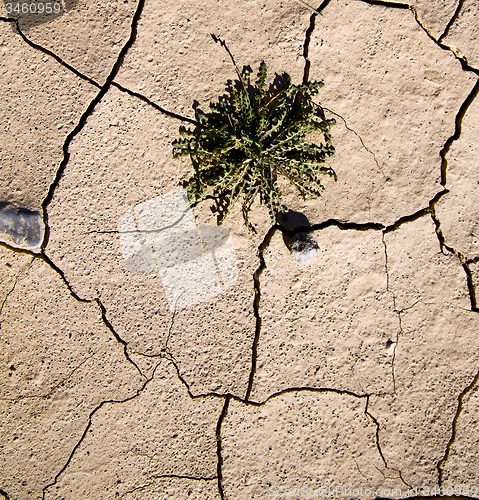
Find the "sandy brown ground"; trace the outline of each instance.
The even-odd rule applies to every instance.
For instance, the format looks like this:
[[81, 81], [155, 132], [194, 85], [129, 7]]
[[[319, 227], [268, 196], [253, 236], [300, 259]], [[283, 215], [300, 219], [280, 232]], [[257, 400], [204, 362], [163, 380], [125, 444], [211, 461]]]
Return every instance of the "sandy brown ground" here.
[[[58, 14], [16, 14], [9, 3], [0, 3], [0, 231], [0, 498], [20, 500], [104, 500], [217, 499], [398, 498], [447, 494], [479, 499], [479, 330], [477, 298], [479, 283], [479, 3], [475, 0], [415, 0], [410, 3], [350, 0], [327, 0], [317, 6], [320, 16], [294, 0], [107, 1], [64, 0]], [[265, 207], [255, 206], [252, 217], [259, 233], [247, 232], [238, 206], [223, 223], [235, 249], [220, 255], [234, 257], [231, 284], [205, 284], [207, 263], [188, 272], [206, 298], [178, 308], [171, 299], [170, 270], [159, 265], [158, 242], [147, 235], [158, 229], [148, 203], [176, 190], [194, 171], [189, 159], [173, 160], [171, 143], [184, 119], [195, 119], [194, 104], [205, 110], [236, 76], [229, 54], [211, 35], [222, 38], [240, 67], [265, 61], [272, 77], [286, 73], [298, 84], [304, 77], [326, 83], [316, 99], [337, 122], [332, 131], [336, 153], [330, 162], [339, 181], [327, 180], [324, 197], [304, 201], [285, 183], [285, 205], [307, 217], [319, 245], [319, 255], [306, 266], [291, 257], [280, 229], [271, 226]], [[216, 222], [208, 201], [194, 208], [192, 219], [204, 237]], [[19, 218], [28, 216], [42, 237], [23, 237]]]

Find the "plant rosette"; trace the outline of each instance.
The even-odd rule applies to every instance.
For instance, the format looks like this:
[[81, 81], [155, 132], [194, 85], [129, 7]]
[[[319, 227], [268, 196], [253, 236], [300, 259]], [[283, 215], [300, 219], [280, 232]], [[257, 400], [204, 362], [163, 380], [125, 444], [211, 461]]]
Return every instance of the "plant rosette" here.
[[[267, 75], [266, 63], [261, 62], [254, 87], [250, 80], [251, 71], [244, 69], [234, 87], [229, 89], [229, 94], [220, 97], [217, 103], [211, 103], [209, 115], [197, 109], [198, 126], [194, 131], [180, 126], [180, 138], [173, 142], [173, 154], [175, 158], [186, 155], [191, 157], [195, 171], [193, 176], [183, 184], [191, 203], [196, 204], [208, 198], [216, 198], [218, 215], [217, 222], [219, 226], [235, 203], [241, 200], [244, 223], [251, 231], [255, 231], [248, 217], [252, 204], [258, 196], [261, 204], [267, 206], [272, 224], [278, 223], [278, 214], [285, 210], [278, 182], [279, 177], [285, 177], [297, 190], [304, 200], [308, 196], [319, 197], [324, 190], [322, 179], [325, 174], [336, 179], [335, 171], [325, 164], [326, 160], [336, 152], [331, 141], [330, 128], [335, 123], [335, 119], [327, 119], [321, 106], [313, 102], [312, 98], [324, 84], [318, 81], [300, 85], [293, 85], [289, 76], [275, 89], [272, 84], [267, 92], [265, 87]], [[316, 131], [323, 133], [324, 142], [320, 145], [306, 142], [307, 136]]]

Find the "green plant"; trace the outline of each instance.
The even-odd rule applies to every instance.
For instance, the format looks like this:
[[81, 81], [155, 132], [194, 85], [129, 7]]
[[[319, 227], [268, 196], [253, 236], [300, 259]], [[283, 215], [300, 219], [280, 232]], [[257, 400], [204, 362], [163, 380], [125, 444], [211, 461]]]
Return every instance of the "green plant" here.
[[[322, 175], [337, 176], [332, 168], [323, 164], [334, 152], [329, 131], [334, 119], [326, 119], [322, 108], [311, 100], [323, 86], [323, 82], [312, 82], [302, 85], [293, 85], [288, 75], [281, 86], [268, 92], [265, 88], [267, 75], [266, 64], [261, 62], [254, 88], [250, 81], [251, 72], [244, 69], [242, 75], [237, 71], [239, 79], [235, 87], [230, 89], [229, 94], [220, 97], [217, 103], [211, 103], [209, 115], [197, 109], [198, 126], [196, 131], [180, 127], [181, 138], [173, 141], [173, 154], [175, 158], [184, 155], [190, 155], [195, 169], [193, 177], [184, 184], [190, 201], [196, 203], [210, 196], [221, 200], [218, 209], [218, 224], [222, 223], [229, 210], [239, 198], [243, 198], [242, 207], [244, 222], [250, 230], [254, 229], [247, 218], [253, 202], [259, 194], [261, 204], [267, 206], [273, 224], [277, 222], [277, 216], [283, 210], [281, 193], [278, 184], [278, 176], [284, 176], [295, 186], [304, 199], [307, 195], [319, 196], [324, 189], [321, 180]], [[324, 136], [324, 144], [319, 145], [306, 143], [305, 137], [313, 131], [321, 131]]]

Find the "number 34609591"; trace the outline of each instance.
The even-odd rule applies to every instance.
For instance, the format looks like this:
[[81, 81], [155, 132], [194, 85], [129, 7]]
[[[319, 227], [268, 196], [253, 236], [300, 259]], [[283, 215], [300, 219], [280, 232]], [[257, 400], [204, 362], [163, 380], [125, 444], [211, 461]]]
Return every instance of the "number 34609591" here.
[[10, 14], [50, 14], [55, 13], [57, 14], [61, 12], [62, 7], [61, 3], [58, 2], [52, 3], [34, 2], [26, 3], [17, 2], [13, 3], [5, 3], [7, 13]]

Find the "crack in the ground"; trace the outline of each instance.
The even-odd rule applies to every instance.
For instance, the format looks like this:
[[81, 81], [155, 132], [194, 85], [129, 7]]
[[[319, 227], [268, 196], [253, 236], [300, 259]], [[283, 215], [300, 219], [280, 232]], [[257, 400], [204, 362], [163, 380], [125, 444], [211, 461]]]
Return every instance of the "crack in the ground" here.
[[118, 342], [123, 346], [123, 350], [125, 357], [130, 364], [132, 364], [141, 376], [145, 377], [136, 363], [131, 358], [128, 352], [128, 344], [116, 331], [111, 323], [107, 318], [106, 309], [101, 301], [99, 297], [89, 299], [81, 298], [73, 289], [71, 285], [68, 281], [63, 271], [43, 252], [37, 255], [40, 258], [45, 262], [58, 274], [74, 299], [80, 302], [89, 304], [96, 303], [100, 310], [102, 320], [104, 324]]
[[[441, 36], [438, 40], [432, 35], [420, 20], [416, 9], [413, 5], [397, 2], [399, 3], [381, 0], [359, 0], [365, 3], [372, 5], [377, 5], [390, 8], [409, 10], [413, 13], [416, 22], [431, 40], [442, 49], [451, 52], [455, 58], [459, 61], [463, 70], [472, 72], [479, 75], [479, 69], [470, 66], [465, 56], [460, 56], [450, 47], [442, 43]], [[457, 14], [460, 9], [458, 5]]]
[[225, 500], [224, 490], [223, 483], [223, 472], [222, 467], [223, 467], [222, 444], [222, 439], [221, 430], [223, 422], [227, 414], [230, 400], [230, 396], [226, 396], [224, 401], [224, 405], [221, 413], [218, 420], [216, 430], [217, 454], [217, 472], [218, 490], [221, 500]]
[[47, 194], [42, 203], [42, 207], [45, 230], [43, 241], [41, 247], [43, 253], [49, 241], [49, 234], [50, 230], [48, 222], [48, 213], [47, 208], [53, 198], [55, 190], [59, 183], [68, 162], [70, 156], [69, 147], [73, 140], [83, 128], [88, 118], [92, 113], [94, 109], [108, 91], [123, 61], [124, 57], [136, 39], [137, 27], [144, 5], [145, 0], [139, 0], [134, 14], [132, 18], [130, 35], [120, 51], [118, 57], [104, 83], [95, 97], [89, 104], [87, 108], [82, 114], [77, 124], [74, 128], [67, 136], [62, 147], [63, 153], [63, 159], [60, 163], [53, 181], [50, 186]]
[[316, 9], [310, 17], [310, 22], [309, 26], [306, 31], [305, 36], [303, 47], [303, 56], [305, 63], [303, 73], [303, 79], [302, 84], [307, 85], [309, 81], [309, 75], [311, 63], [309, 59], [309, 47], [312, 34], [315, 28], [315, 22], [317, 14], [321, 14], [322, 10], [330, 3], [330, 0], [324, 0], [320, 6]]
[[302, 232], [318, 231], [326, 228], [334, 226], [342, 230], [348, 230], [367, 231], [372, 230], [379, 231], [387, 228], [381, 223], [370, 222], [364, 223], [349, 222], [331, 218], [325, 221], [308, 226], [302, 226], [292, 231], [286, 229], [279, 225], [275, 225], [270, 229], [277, 229], [289, 237], [293, 237], [299, 233]]
[[185, 122], [187, 122], [199, 128], [204, 128], [204, 126], [195, 120], [183, 116], [171, 111], [165, 109], [154, 102], [142, 94], [123, 86], [113, 80], [112, 85], [121, 91], [126, 93], [131, 96], [139, 99], [155, 109], [165, 115], [179, 120]]
[[449, 440], [446, 446], [446, 449], [443, 458], [439, 460], [437, 464], [438, 478], [438, 485], [442, 486], [444, 473], [443, 468], [444, 463], [448, 460], [452, 446], [454, 443], [456, 436], [457, 427], [457, 423], [463, 407], [463, 401], [465, 396], [472, 390], [479, 380], [479, 371], [478, 371], [471, 382], [461, 393], [458, 398], [458, 404], [456, 412], [452, 421], [451, 431], [451, 435]]
[[440, 152], [441, 160], [441, 186], [446, 187], [447, 161], [446, 156], [450, 149], [453, 143], [459, 139], [462, 131], [462, 121], [469, 107], [479, 93], [479, 78], [470, 93], [461, 105], [455, 118], [455, 129], [453, 134], [447, 140]]
[[[63, 146], [64, 158], [60, 165], [56, 176], [42, 205], [46, 230], [41, 254], [24, 251], [43, 260], [60, 275], [74, 298], [82, 302], [96, 302], [100, 308], [103, 321], [115, 337], [124, 347], [125, 356], [137, 369], [143, 375], [136, 364], [128, 357], [127, 344], [114, 330], [106, 315], [106, 310], [99, 299], [81, 299], [73, 290], [62, 272], [43, 252], [48, 242], [48, 234], [49, 230], [46, 209], [53, 196], [69, 157], [68, 146], [84, 125], [87, 118], [111, 85], [116, 87], [120, 90], [140, 99], [157, 110], [168, 115], [198, 125], [195, 121], [167, 111], [157, 105], [145, 97], [122, 86], [113, 81], [129, 46], [133, 43], [136, 24], [141, 13], [143, 3], [141, 0], [133, 18], [131, 35], [121, 52], [103, 87], [77, 71], [52, 53], [46, 52], [56, 60], [79, 77], [98, 87], [100, 91], [90, 104], [75, 128], [67, 137]], [[289, 388], [269, 396], [262, 402], [255, 402], [250, 400], [256, 366], [257, 347], [261, 328], [261, 319], [259, 315], [260, 286], [259, 277], [265, 266], [262, 253], [268, 244], [266, 238], [271, 238], [276, 228], [286, 234], [291, 233], [280, 226], [273, 226], [269, 231], [267, 236], [259, 248], [260, 266], [253, 275], [255, 290], [254, 308], [257, 322], [253, 347], [251, 372], [245, 399], [229, 394], [219, 394], [193, 395], [186, 381], [180, 374], [178, 365], [171, 358], [181, 382], [187, 387], [189, 396], [193, 398], [212, 396], [224, 398], [224, 406], [217, 425], [218, 475], [207, 480], [217, 479], [220, 496], [224, 500], [222, 469], [221, 426], [227, 413], [229, 402], [233, 399], [249, 405], [258, 406], [265, 404], [271, 399], [286, 393], [303, 391], [322, 392], [332, 392], [349, 395], [359, 398], [367, 397], [365, 414], [369, 416], [376, 425], [376, 445], [386, 468], [397, 472], [403, 483], [407, 486], [399, 471], [389, 468], [380, 446], [379, 433], [380, 428], [379, 423], [368, 411], [369, 395], [358, 395], [348, 391], [343, 391], [330, 388], [309, 388], [305, 387]], [[432, 199], [428, 208], [422, 209], [414, 214], [402, 217], [393, 224], [387, 227], [382, 224], [369, 223], [365, 224], [348, 223], [331, 219], [308, 228], [299, 228], [293, 235], [305, 229], [312, 231], [335, 225], [341, 229], [370, 230], [381, 230], [385, 233], [396, 229], [404, 223], [412, 221], [427, 214], [434, 216], [434, 205], [442, 195], [449, 191], [445, 190]], [[441, 184], [445, 187], [447, 162], [445, 157], [454, 141], [460, 137], [462, 119], [470, 104], [479, 91], [479, 79], [473, 90], [461, 107], [456, 117], [456, 128], [454, 134], [446, 142], [441, 152]], [[137, 397], [153, 377], [157, 367], [155, 367], [151, 378], [147, 379], [134, 396], [121, 401], [104, 401], [90, 413], [88, 425], [65, 465], [52, 483], [44, 488], [43, 498], [47, 489], [55, 484], [59, 477], [68, 466], [76, 450], [83, 440], [92, 422], [92, 417], [104, 404], [125, 402]], [[453, 422], [453, 433], [444, 457], [437, 465], [440, 474], [443, 463], [447, 460], [455, 435], [455, 428], [462, 406], [462, 400], [473, 387], [479, 377], [479, 372], [459, 397], [459, 407]], [[309, 78], [310, 62], [308, 58], [309, 40], [314, 27], [316, 13], [312, 13], [303, 50], [305, 61], [303, 80]], [[455, 19], [451, 20], [442, 36], [437, 40], [427, 33], [442, 49], [451, 51], [467, 71], [479, 72], [467, 64], [467, 59], [459, 57], [448, 47], [440, 43]], [[407, 4], [401, 4], [378, 0], [365, 0], [370, 4], [412, 10], [418, 23], [427, 32], [418, 19], [415, 9]], [[19, 29], [20, 36], [30, 45], [40, 50], [48, 51], [27, 40]], [[372, 154], [379, 168], [376, 157], [365, 145], [361, 137], [353, 130], [367, 151]], [[326, 0], [318, 9], [319, 13], [330, 1]], [[459, 13], [463, 0], [460, 0], [455, 16]], [[442, 236], [441, 248], [451, 249], [446, 246]], [[469, 270], [468, 279], [472, 284], [472, 276]], [[2, 21], [13, 22], [9, 19], [1, 18]], [[435, 232], [440, 231], [438, 221]], [[465, 271], [470, 269], [462, 262]], [[471, 304], [476, 307], [471, 294]], [[16, 252], [21, 250], [7, 246]]]
[[376, 445], [377, 449], [386, 469], [393, 471], [398, 474], [399, 477], [403, 484], [409, 488], [411, 487], [403, 478], [400, 470], [389, 467], [389, 466], [381, 448], [380, 441], [380, 435], [379, 437], [380, 429], [380, 425], [377, 419], [370, 413], [368, 409], [370, 400], [370, 395], [367, 395], [365, 408], [364, 413], [372, 420], [376, 427]]
[[157, 354], [144, 354], [140, 352], [134, 352], [130, 353], [149, 358], [161, 358], [166, 360], [173, 365], [177, 373], [178, 378], [185, 387], [188, 394], [191, 399], [197, 399], [211, 397], [223, 399], [227, 397], [233, 400], [249, 406], [259, 407], [267, 404], [270, 400], [281, 396], [288, 393], [301, 392], [313, 392], [326, 393], [330, 392], [343, 395], [345, 394], [357, 398], [364, 398], [372, 395], [379, 396], [382, 394], [370, 393], [360, 394], [344, 389], [338, 389], [327, 387], [311, 387], [307, 386], [301, 387], [294, 387], [283, 389], [270, 395], [262, 401], [256, 401], [240, 397], [231, 393], [219, 393], [212, 391], [207, 393], [193, 394], [187, 381], [181, 374], [178, 363], [172, 354], [165, 349], [164, 352]]
[[154, 378], [156, 370], [160, 363], [157, 363], [150, 378], [146, 378], [141, 387], [136, 390], [136, 394], [121, 400], [104, 400], [95, 408], [90, 412], [87, 424], [82, 435], [73, 448], [67, 460], [61, 469], [55, 476], [53, 481], [45, 486], [42, 491], [42, 499], [45, 500], [45, 496], [49, 488], [57, 484], [59, 478], [65, 471], [71, 462], [77, 450], [81, 445], [85, 438], [92, 424], [92, 420], [95, 414], [106, 404], [120, 404], [128, 402], [139, 396], [146, 387]]
[[477, 302], [477, 297], [476, 292], [473, 275], [471, 270], [468, 265], [467, 261], [462, 262], [462, 266], [465, 272], [466, 276], [469, 293], [471, 304], [471, 310], [475, 312], [479, 312], [479, 308]]
[[455, 255], [458, 259], [466, 275], [466, 282], [468, 289], [469, 297], [471, 305], [471, 311], [475, 312], [479, 312], [475, 288], [472, 273], [468, 265], [468, 262], [464, 254], [452, 247], [446, 244], [444, 236], [441, 229], [440, 222], [435, 212], [434, 206], [431, 208], [430, 214], [435, 226], [435, 230], [439, 243], [441, 251], [445, 256], [446, 254], [445, 250], [449, 253]]
[[467, 259], [466, 262], [466, 264], [474, 264], [479, 262], [479, 255], [472, 257]]
[[0, 489], [0, 494], [4, 496], [4, 500], [10, 500], [10, 496], [2, 489]]
[[[62, 59], [52, 51], [30, 40], [22, 31], [17, 20], [9, 20], [15, 25], [16, 29], [23, 40], [30, 46], [48, 56], [52, 57], [55, 61], [81, 79], [85, 81], [99, 89], [102, 89], [102, 85], [93, 79], [83, 73]], [[122, 85], [116, 82], [112, 78], [111, 85], [121, 91], [131, 96], [139, 99], [163, 114], [180, 120], [186, 122], [188, 122], [197, 127], [201, 128], [204, 126], [195, 120], [183, 116], [168, 110], [160, 106], [145, 96]]]
[[384, 6], [385, 7], [399, 9], [407, 10], [410, 9], [410, 5], [405, 3], [398, 2], [394, 2], [383, 0], [360, 0], [364, 3], [366, 3], [372, 5]]
[[463, 6], [464, 0], [459, 0], [455, 11], [451, 19], [450, 19], [443, 32], [438, 39], [438, 43], [441, 43], [444, 38], [448, 35], [450, 29], [454, 23], [456, 21]]
[[79, 302], [89, 304], [96, 303], [100, 310], [102, 321], [113, 336], [123, 347], [123, 350], [125, 357], [130, 364], [133, 365], [138, 372], [142, 377], [146, 378], [136, 363], [131, 358], [128, 352], [128, 344], [116, 331], [107, 317], [106, 309], [101, 301], [98, 297], [91, 299], [86, 299], [79, 296], [68, 281], [64, 273], [44, 252], [38, 253], [24, 249], [18, 249], [0, 241], [0, 245], [13, 251], [30, 255], [43, 261], [59, 276], [73, 298]]
[[[439, 39], [437, 39], [432, 35], [419, 18], [417, 11], [415, 7], [411, 5], [407, 6], [413, 14], [417, 23], [430, 39], [434, 42], [443, 50], [451, 52], [455, 58], [459, 61], [463, 70], [475, 73], [477, 75], [479, 75], [479, 69], [472, 67], [468, 62], [466, 56], [462, 56], [457, 54], [452, 48], [446, 45]], [[367, 0], [360, 0], [363, 1], [369, 1]]]
[[255, 333], [252, 345], [251, 366], [247, 389], [246, 388], [245, 400], [248, 401], [250, 397], [253, 388], [254, 378], [256, 371], [257, 351], [261, 330], [261, 326], [262, 320], [259, 311], [259, 306], [261, 297], [260, 276], [266, 266], [263, 254], [265, 248], [266, 248], [275, 232], [275, 226], [273, 226], [265, 236], [263, 241], [258, 248], [258, 257], [260, 262], [259, 266], [253, 274], [254, 292], [253, 309], [256, 320], [255, 329]]
[[353, 129], [349, 127], [347, 123], [345, 118], [339, 114], [323, 106], [321, 106], [323, 109], [336, 116], [340, 118], [343, 122], [346, 128], [346, 129], [355, 134], [360, 141], [365, 150], [372, 156], [375, 162], [378, 169], [383, 175], [386, 179], [387, 177], [384, 171], [380, 165], [374, 152], [369, 149], [365, 144], [361, 136]]

